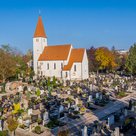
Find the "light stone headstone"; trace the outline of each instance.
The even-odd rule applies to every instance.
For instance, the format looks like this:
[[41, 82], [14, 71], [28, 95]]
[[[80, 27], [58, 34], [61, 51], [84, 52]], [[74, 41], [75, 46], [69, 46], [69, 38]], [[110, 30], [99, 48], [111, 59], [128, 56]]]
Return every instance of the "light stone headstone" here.
[[82, 136], [88, 136], [87, 131], [87, 127], [85, 125], [84, 128], [82, 130]]
[[68, 89], [67, 94], [70, 95], [71, 93], [70, 89], [69, 91]]
[[23, 122], [22, 118], [19, 118], [18, 120], [19, 124], [22, 124]]
[[63, 112], [64, 110], [64, 106], [60, 105], [59, 109], [59, 113]]
[[29, 125], [29, 132], [33, 131], [32, 130], [32, 125]]
[[18, 87], [19, 92], [23, 91], [23, 87], [21, 86]]
[[31, 92], [31, 88], [29, 87], [28, 86], [28, 91]]
[[28, 115], [31, 115], [32, 113], [32, 109], [28, 109]]
[[115, 86], [115, 90], [117, 91], [118, 90], [118, 86]]
[[73, 84], [71, 80], [70, 82], [70, 86], [74, 85]]
[[25, 124], [28, 128], [30, 124], [30, 120], [29, 119], [25, 121]]
[[88, 102], [91, 102], [92, 100], [92, 95], [89, 95], [88, 100]]
[[76, 98], [75, 103], [77, 106], [79, 103], [79, 102], [78, 98]]
[[116, 127], [114, 133], [115, 136], [120, 136], [120, 132], [119, 127]]
[[44, 90], [40, 90], [41, 96], [44, 92]]
[[125, 118], [128, 114], [128, 110], [126, 108], [124, 112]]
[[75, 111], [79, 111], [79, 107], [77, 105], [75, 108]]
[[70, 103], [68, 103], [68, 108], [70, 108]]
[[77, 90], [77, 94], [81, 93], [80, 92], [80, 88], [78, 86]]
[[134, 108], [134, 106], [132, 106], [131, 111], [132, 111], [136, 110]]
[[96, 93], [96, 97], [98, 100], [99, 96], [99, 93]]
[[102, 100], [102, 95], [101, 93], [99, 99]]
[[49, 119], [49, 115], [48, 112], [45, 112], [43, 115], [43, 120], [45, 120], [45, 121]]

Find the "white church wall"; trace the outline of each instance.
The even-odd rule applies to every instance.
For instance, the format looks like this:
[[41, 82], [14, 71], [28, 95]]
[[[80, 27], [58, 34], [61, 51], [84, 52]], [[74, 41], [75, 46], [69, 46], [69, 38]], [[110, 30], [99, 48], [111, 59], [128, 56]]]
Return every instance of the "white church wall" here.
[[88, 66], [88, 60], [86, 51], [86, 49], [83, 57], [82, 66], [82, 79], [87, 79], [89, 77], [89, 73], [88, 69], [89, 71]]
[[70, 71], [62, 71], [62, 74], [63, 78], [62, 76], [63, 80], [70, 80]]
[[[81, 80], [82, 76], [81, 78], [81, 63], [75, 63], [77, 62], [73, 63], [70, 73], [70, 76], [71, 80], [75, 80], [76, 79]], [[76, 65], [76, 70], [75, 68]]]
[[[38, 64], [39, 66], [41, 63], [41, 70], [39, 71], [42, 71], [42, 75], [43, 75], [47, 77], [51, 77], [56, 76], [54, 77], [61, 78], [62, 76], [62, 71], [61, 73], [62, 69], [63, 61], [39, 61]], [[56, 68], [54, 68], [54, 65], [56, 65]]]

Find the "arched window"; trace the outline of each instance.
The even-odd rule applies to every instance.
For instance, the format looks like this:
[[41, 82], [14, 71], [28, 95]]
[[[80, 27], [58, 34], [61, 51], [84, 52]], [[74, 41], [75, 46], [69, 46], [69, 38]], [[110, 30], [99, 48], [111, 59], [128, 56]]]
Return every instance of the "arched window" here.
[[47, 63], [47, 70], [49, 70], [49, 63]]
[[66, 77], [68, 77], [68, 73], [66, 71]]
[[36, 42], [39, 42], [39, 39], [36, 39]]
[[56, 63], [54, 63], [54, 69], [56, 69]]
[[76, 73], [76, 65], [74, 65], [74, 70]]
[[63, 69], [63, 63], [61, 63], [61, 69]]

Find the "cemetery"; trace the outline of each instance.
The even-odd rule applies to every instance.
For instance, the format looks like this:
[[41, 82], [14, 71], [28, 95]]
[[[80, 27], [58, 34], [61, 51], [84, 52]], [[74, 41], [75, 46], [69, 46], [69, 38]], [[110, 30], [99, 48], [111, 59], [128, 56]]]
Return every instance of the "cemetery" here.
[[[120, 98], [124, 99], [125, 98], [133, 93], [136, 86], [136, 84], [133, 77], [128, 77], [116, 75], [109, 74], [105, 75], [98, 75], [91, 73], [89, 80], [79, 81], [64, 81], [56, 79], [55, 77], [51, 78], [39, 77], [39, 79], [30, 79], [28, 78], [22, 81], [7, 82], [5, 85], [1, 85], [0, 89], [6, 91], [1, 91], [0, 96], [0, 106], [1, 104], [0, 113], [0, 129], [1, 133], [13, 133], [14, 131], [17, 133], [23, 131], [30, 133], [31, 135], [36, 134], [40, 135], [47, 132], [51, 135], [57, 135], [59, 128], [63, 128], [67, 126], [71, 126], [79, 122], [83, 121], [84, 125], [86, 120], [82, 120], [89, 115], [89, 118], [95, 115], [99, 117], [99, 111], [104, 110], [105, 107], [112, 106], [114, 102], [118, 102]], [[129, 105], [119, 109], [118, 111], [107, 114], [105, 117], [93, 122], [86, 125], [81, 126], [79, 131], [80, 135], [85, 136], [89, 136], [96, 133], [99, 134], [105, 133], [110, 134], [117, 133], [118, 130], [121, 134], [127, 128], [133, 127], [136, 122], [135, 116], [136, 104], [134, 100], [129, 101]], [[10, 129], [8, 121], [10, 119], [17, 121], [17, 125]], [[115, 124], [120, 124], [118, 126]], [[134, 119], [132, 120], [132, 116]]]

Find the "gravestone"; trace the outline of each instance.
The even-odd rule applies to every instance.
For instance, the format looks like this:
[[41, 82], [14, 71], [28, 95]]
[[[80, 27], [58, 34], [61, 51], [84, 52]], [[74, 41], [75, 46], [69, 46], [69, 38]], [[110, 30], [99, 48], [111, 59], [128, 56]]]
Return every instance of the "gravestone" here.
[[124, 112], [125, 118], [128, 114], [128, 110], [126, 109], [125, 108]]
[[75, 103], [77, 106], [79, 103], [79, 102], [78, 98], [76, 98]]
[[80, 88], [78, 86], [77, 90], [77, 94], [81, 93], [80, 92]]
[[33, 131], [32, 130], [32, 125], [30, 123], [29, 128], [29, 132]]
[[32, 113], [32, 109], [28, 109], [28, 115], [31, 115]]
[[71, 104], [69, 102], [68, 104], [68, 108], [70, 108]]
[[59, 113], [63, 112], [64, 110], [64, 106], [62, 105], [60, 105], [59, 109]]
[[109, 128], [113, 123], [114, 125], [114, 115], [110, 115], [112, 116], [108, 117], [108, 124]]
[[0, 120], [0, 131], [2, 131], [2, 120]]
[[87, 127], [85, 125], [84, 128], [82, 130], [82, 136], [88, 136], [87, 131]]
[[99, 99], [102, 100], [102, 94], [100, 94]]
[[70, 89], [69, 91], [68, 89], [67, 94], [70, 95], [71, 93]]
[[19, 124], [22, 124], [23, 122], [22, 118], [20, 117], [18, 120]]
[[114, 133], [115, 136], [120, 136], [120, 132], [119, 127], [116, 127]]
[[99, 93], [96, 93], [96, 97], [98, 100], [99, 96]]
[[25, 124], [28, 128], [30, 124], [30, 120], [28, 118], [25, 122]]
[[41, 96], [44, 92], [44, 90], [40, 90]]
[[49, 121], [49, 115], [47, 111], [43, 114], [43, 123], [44, 125], [48, 123]]
[[89, 95], [88, 100], [88, 102], [91, 102], [93, 100], [92, 95]]
[[79, 111], [79, 107], [77, 106], [75, 106], [75, 111]]

